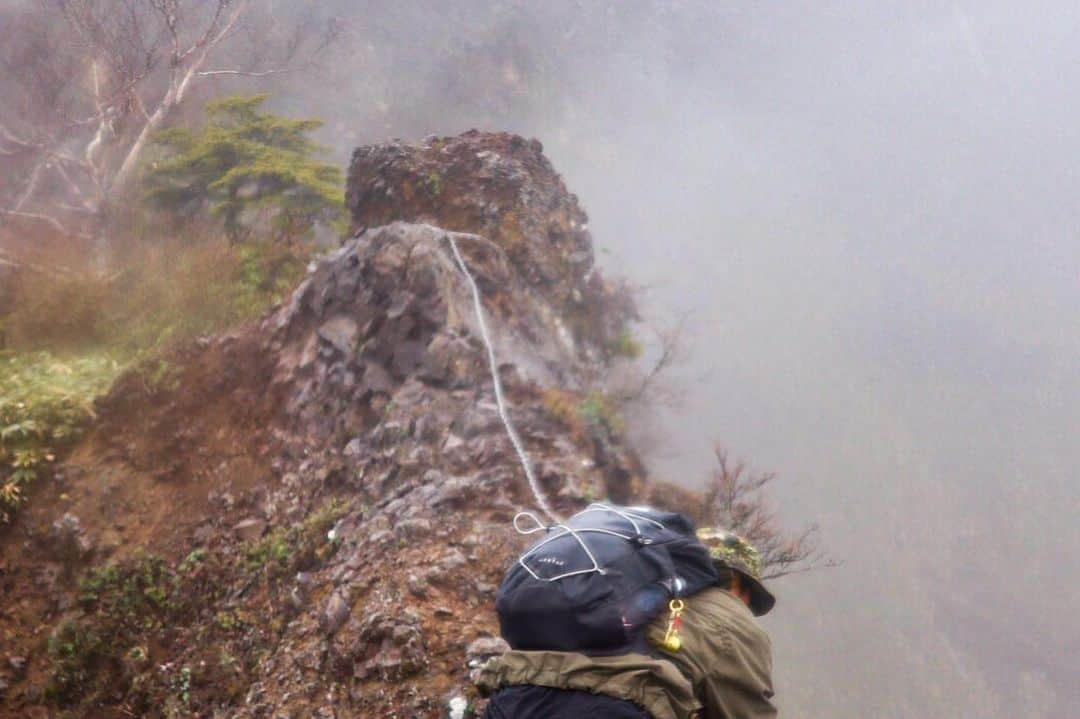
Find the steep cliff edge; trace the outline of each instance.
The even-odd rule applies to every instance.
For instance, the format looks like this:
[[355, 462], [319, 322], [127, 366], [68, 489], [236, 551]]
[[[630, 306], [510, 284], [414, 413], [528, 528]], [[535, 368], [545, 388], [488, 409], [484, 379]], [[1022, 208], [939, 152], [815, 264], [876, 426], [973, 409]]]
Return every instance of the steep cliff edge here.
[[392, 717], [445, 717], [451, 697], [473, 701], [468, 662], [497, 649], [493, 597], [504, 568], [523, 543], [509, 527], [514, 513], [537, 506], [500, 419], [472, 294], [453, 252], [452, 238], [479, 287], [511, 413], [535, 466], [543, 493], [564, 513], [593, 498], [657, 500], [658, 491], [603, 411], [581, 412], [592, 388], [618, 358], [617, 343], [635, 312], [626, 292], [596, 270], [585, 215], [535, 142], [511, 135], [471, 132], [459, 137], [359, 148], [350, 167], [348, 201], [356, 232], [350, 241], [317, 262], [287, 302], [257, 323], [176, 349], [168, 357], [125, 374], [98, 404], [99, 421], [0, 540], [0, 642], [0, 716]]

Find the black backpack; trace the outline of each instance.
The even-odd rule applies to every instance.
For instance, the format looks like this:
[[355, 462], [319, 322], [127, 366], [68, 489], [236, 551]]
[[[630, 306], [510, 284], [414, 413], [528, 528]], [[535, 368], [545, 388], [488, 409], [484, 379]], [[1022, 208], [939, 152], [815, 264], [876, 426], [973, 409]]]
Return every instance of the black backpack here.
[[544, 537], [532, 545], [507, 572], [495, 600], [502, 635], [513, 649], [572, 651], [610, 655], [642, 647], [641, 629], [665, 607], [671, 598], [690, 596], [719, 579], [707, 550], [696, 537], [692, 524], [680, 514], [643, 508], [593, 504], [562, 523], [520, 532], [544, 532]]

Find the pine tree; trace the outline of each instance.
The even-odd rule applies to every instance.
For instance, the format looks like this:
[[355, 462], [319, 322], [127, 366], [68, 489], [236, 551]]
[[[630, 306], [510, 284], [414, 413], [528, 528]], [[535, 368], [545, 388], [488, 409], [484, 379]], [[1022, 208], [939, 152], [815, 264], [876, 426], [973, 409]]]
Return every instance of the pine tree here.
[[316, 222], [337, 223], [343, 220], [343, 174], [338, 167], [313, 159], [323, 148], [307, 136], [323, 124], [318, 119], [290, 119], [259, 111], [268, 95], [230, 97], [207, 104], [205, 125], [196, 132], [178, 126], [155, 134], [154, 143], [163, 150], [162, 157], [149, 165], [145, 174], [146, 198], [152, 206], [178, 218], [188, 219], [207, 210], [221, 218], [229, 235], [236, 239], [261, 219], [269, 219], [282, 238], [293, 238], [309, 234]]

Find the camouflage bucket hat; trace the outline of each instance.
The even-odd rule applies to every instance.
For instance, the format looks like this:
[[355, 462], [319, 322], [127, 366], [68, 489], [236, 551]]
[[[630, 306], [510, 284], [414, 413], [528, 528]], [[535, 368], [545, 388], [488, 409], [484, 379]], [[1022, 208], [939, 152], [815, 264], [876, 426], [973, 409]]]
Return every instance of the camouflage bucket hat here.
[[761, 616], [768, 613], [776, 603], [775, 597], [763, 585], [761, 577], [761, 556], [753, 546], [743, 538], [736, 534], [725, 530], [713, 528], [702, 528], [696, 533], [699, 539], [709, 551], [714, 562], [739, 573], [751, 593], [750, 608], [755, 616]]

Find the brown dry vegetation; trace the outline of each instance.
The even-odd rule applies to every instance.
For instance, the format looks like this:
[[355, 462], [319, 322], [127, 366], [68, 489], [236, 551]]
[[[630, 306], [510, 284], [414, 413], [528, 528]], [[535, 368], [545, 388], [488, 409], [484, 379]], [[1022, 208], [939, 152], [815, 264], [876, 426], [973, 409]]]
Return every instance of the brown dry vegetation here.
[[282, 299], [300, 277], [309, 252], [305, 248], [286, 244], [236, 245], [217, 232], [205, 231], [198, 236], [182, 238], [164, 237], [131, 245], [102, 265], [71, 245], [66, 254], [54, 249], [46, 264], [52, 271], [28, 269], [17, 273], [8, 287], [10, 310], [0, 321], [7, 348], [16, 351], [77, 352], [87, 348], [106, 348], [129, 358], [165, 347], [170, 342], [209, 333], [255, 316]]
[[[231, 243], [208, 227], [199, 232], [154, 243], [129, 242], [103, 266], [69, 243], [67, 254], [50, 247], [49, 264], [20, 262], [5, 280], [5, 306], [0, 309], [0, 368], [6, 376], [0, 387], [0, 523], [5, 523], [33, 495], [32, 484], [49, 475], [49, 465], [64, 455], [100, 411], [93, 402], [125, 368], [136, 367], [125, 381], [136, 379], [142, 392], [153, 395], [165, 387], [174, 388], [184, 381], [181, 355], [186, 342], [235, 326], [256, 316], [285, 296], [300, 276], [309, 250], [301, 244]], [[185, 421], [181, 411], [171, 415], [176, 424]]]

